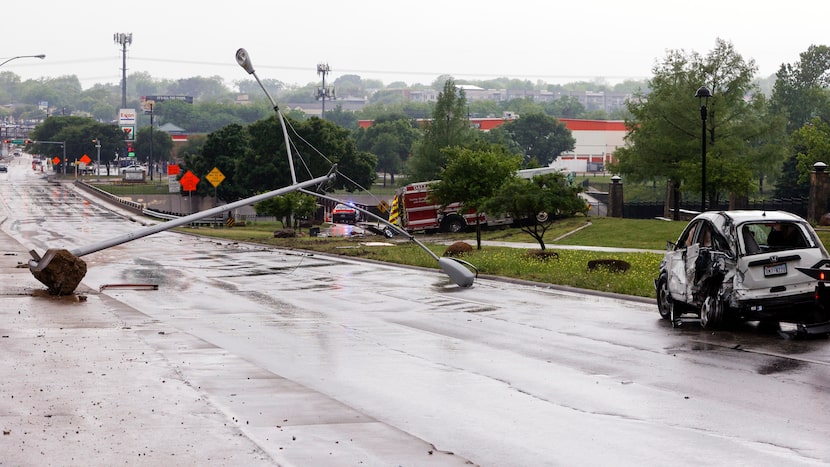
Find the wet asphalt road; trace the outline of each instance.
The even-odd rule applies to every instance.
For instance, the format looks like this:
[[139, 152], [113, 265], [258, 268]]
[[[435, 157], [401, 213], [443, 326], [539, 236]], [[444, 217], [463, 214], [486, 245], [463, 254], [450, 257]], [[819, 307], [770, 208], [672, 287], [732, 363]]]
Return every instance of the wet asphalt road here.
[[[675, 330], [659, 318], [654, 304], [527, 284], [479, 279], [471, 289], [457, 289], [439, 272], [409, 269], [165, 232], [83, 257], [90, 267], [78, 297], [47, 298], [25, 269], [11, 267], [28, 249], [73, 248], [138, 230], [142, 221], [129, 221], [66, 186], [50, 184], [19, 163], [0, 182], [0, 228], [16, 241], [7, 244], [3, 274], [1, 358], [6, 376], [0, 386], [0, 421], [9, 433], [0, 438], [1, 465], [159, 465], [597, 465], [819, 465], [829, 463], [830, 343], [826, 339], [790, 340], [749, 327], [731, 332], [703, 331], [693, 325]], [[158, 285], [158, 290], [141, 290], [140, 284]]]

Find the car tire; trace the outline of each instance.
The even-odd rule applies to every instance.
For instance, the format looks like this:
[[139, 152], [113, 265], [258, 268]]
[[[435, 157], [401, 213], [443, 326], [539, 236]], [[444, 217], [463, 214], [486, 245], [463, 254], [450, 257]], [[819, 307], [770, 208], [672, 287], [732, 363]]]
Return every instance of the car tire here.
[[700, 324], [703, 329], [713, 329], [718, 327], [724, 322], [724, 317], [725, 305], [721, 299], [716, 296], [710, 295], [705, 299], [700, 312]]
[[452, 216], [445, 219], [442, 223], [442, 231], [450, 233], [458, 233], [464, 230], [466, 225], [461, 217], [457, 216]]
[[656, 287], [657, 301], [658, 311], [662, 319], [668, 320], [672, 319], [673, 311], [676, 305], [668, 289], [668, 275], [664, 272], [659, 276]]

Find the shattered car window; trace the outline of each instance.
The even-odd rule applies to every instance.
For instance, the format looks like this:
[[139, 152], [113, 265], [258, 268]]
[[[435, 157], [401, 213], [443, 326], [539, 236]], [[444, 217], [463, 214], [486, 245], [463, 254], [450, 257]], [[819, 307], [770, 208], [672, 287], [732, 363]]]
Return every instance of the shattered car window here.
[[816, 247], [815, 243], [808, 237], [800, 226], [795, 223], [778, 222], [774, 223], [754, 223], [744, 225], [741, 229], [741, 235], [743, 239], [744, 254], [749, 255], [771, 252]]
[[699, 223], [693, 223], [688, 226], [686, 230], [681, 236], [679, 241], [677, 245], [679, 249], [680, 248], [691, 246], [694, 242], [695, 234]]

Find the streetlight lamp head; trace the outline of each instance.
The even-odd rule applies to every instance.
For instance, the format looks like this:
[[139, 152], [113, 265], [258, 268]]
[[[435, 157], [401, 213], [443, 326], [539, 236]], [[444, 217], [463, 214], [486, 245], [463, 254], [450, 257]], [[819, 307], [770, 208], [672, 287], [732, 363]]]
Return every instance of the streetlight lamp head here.
[[251, 61], [248, 52], [243, 48], [239, 48], [236, 53], [236, 58], [237, 62], [247, 73], [252, 74], [255, 72]]
[[47, 58], [45, 54], [38, 54], [40, 55], [35, 55], [34, 58], [43, 59]]
[[704, 86], [700, 86], [702, 87], [698, 88], [695, 94], [695, 97], [700, 98], [708, 98], [712, 97], [711, 91], [706, 87]]

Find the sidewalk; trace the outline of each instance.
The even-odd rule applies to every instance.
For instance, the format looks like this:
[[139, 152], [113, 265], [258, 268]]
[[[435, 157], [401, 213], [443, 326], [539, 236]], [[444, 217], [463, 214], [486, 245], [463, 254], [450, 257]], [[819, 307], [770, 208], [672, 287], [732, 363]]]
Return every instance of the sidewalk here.
[[150, 329], [133, 310], [95, 291], [79, 289], [77, 294], [63, 297], [50, 296], [28, 270], [29, 255], [24, 246], [0, 230], [0, 367], [3, 373], [0, 384], [0, 465], [21, 466], [62, 465], [271, 465], [272, 461], [200, 392], [177, 375], [175, 368], [149, 341], [160, 332]]
[[[633, 253], [643, 253], [666, 254], [665, 250], [612, 247], [575, 245], [567, 245], [545, 242], [546, 249], [553, 250], [580, 250], [602, 252]], [[505, 247], [527, 249], [539, 249], [539, 244], [535, 242], [511, 242], [482, 240], [482, 246], [490, 246]], [[418, 237], [419, 240], [426, 243], [435, 243], [445, 245], [450, 245], [459, 240], [441, 240], [432, 242], [427, 238]], [[474, 247], [476, 247], [476, 239], [464, 239], [463, 241]]]

